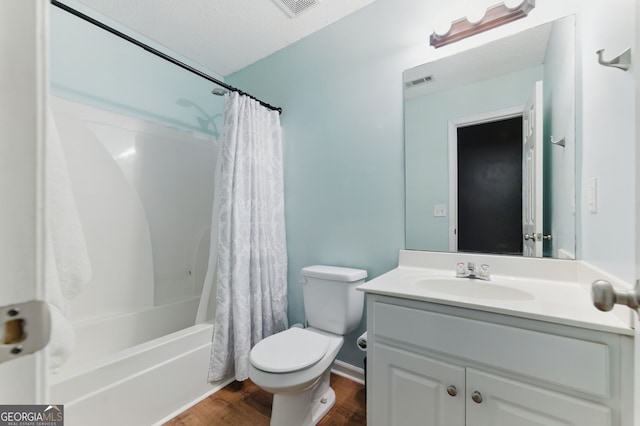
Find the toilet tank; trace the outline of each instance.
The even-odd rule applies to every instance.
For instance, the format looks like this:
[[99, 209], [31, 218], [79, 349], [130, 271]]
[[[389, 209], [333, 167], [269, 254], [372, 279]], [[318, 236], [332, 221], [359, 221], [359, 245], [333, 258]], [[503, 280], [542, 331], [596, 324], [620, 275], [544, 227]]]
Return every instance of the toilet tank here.
[[344, 335], [356, 330], [362, 318], [364, 299], [364, 292], [356, 290], [358, 286], [364, 283], [368, 273], [364, 270], [331, 266], [315, 265], [303, 268], [301, 274], [303, 281], [303, 294], [306, 319], [308, 326], [340, 335]]

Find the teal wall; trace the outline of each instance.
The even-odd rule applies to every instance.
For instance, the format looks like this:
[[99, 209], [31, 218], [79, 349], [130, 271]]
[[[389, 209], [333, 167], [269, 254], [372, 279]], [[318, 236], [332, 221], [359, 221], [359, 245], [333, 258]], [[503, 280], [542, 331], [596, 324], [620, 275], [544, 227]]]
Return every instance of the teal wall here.
[[[446, 4], [436, 0], [376, 0], [372, 4], [228, 77], [227, 81], [273, 104], [285, 108], [282, 117], [285, 142], [285, 187], [289, 258], [289, 317], [292, 322], [302, 321], [304, 314], [298, 274], [301, 267], [315, 262], [366, 268], [371, 279], [392, 268], [397, 264], [397, 250], [404, 247], [404, 166], [402, 76], [403, 70], [489, 42], [497, 38], [574, 13], [578, 15], [578, 70], [577, 139], [590, 139], [579, 156], [583, 163], [577, 183], [576, 219], [580, 226], [579, 240], [584, 256], [580, 258], [627, 280], [634, 265], [633, 233], [628, 231], [633, 223], [634, 201], [617, 196], [620, 192], [613, 184], [622, 185], [628, 193], [633, 193], [633, 156], [618, 153], [629, 152], [628, 145], [633, 139], [633, 121], [628, 118], [634, 110], [632, 101], [633, 85], [627, 81], [613, 82], [614, 78], [624, 80], [625, 76], [605, 70], [593, 58], [604, 34], [614, 34], [612, 20], [602, 24], [598, 18], [604, 14], [624, 18], [625, 27], [634, 28], [628, 21], [630, 0], [614, 0], [621, 10], [566, 0], [540, 0], [527, 18], [438, 49], [428, 47], [428, 38], [442, 9], [453, 11], [456, 17], [478, 0], [453, 0]], [[582, 182], [591, 176], [598, 176], [603, 196], [610, 204], [597, 214], [582, 220], [586, 211]], [[338, 359], [360, 366], [362, 356], [355, 348], [355, 335], [365, 328], [347, 337]], [[620, 136], [614, 143], [622, 147], [617, 154], [608, 150], [608, 145], [595, 140], [611, 140], [601, 135], [611, 125]], [[614, 118], [613, 110], [602, 111], [602, 106], [614, 101], [613, 93], [624, 98], [625, 111]], [[618, 169], [598, 160], [613, 157], [624, 165]], [[604, 121], [597, 118], [604, 111], [608, 115]], [[625, 47], [629, 39], [624, 31]], [[622, 250], [609, 250], [618, 245]]]
[[538, 66], [476, 83], [409, 99], [405, 103], [406, 196], [406, 249], [449, 251], [449, 217], [433, 217], [434, 205], [439, 204], [449, 205], [448, 125], [450, 120], [526, 105], [535, 82], [543, 79], [543, 66]]
[[[404, 247], [404, 188], [401, 73], [404, 65], [380, 66], [379, 58], [353, 57], [338, 58], [325, 47], [341, 43], [334, 35], [329, 42], [321, 36], [307, 38], [293, 48], [292, 60], [278, 65], [278, 53], [274, 58], [275, 67], [257, 79], [253, 73], [261, 73], [259, 65], [226, 80], [272, 104], [286, 107], [282, 117], [285, 148], [286, 207], [289, 257], [289, 315], [291, 323], [305, 321], [299, 277], [300, 268], [312, 264], [326, 264], [366, 269], [371, 279], [397, 266], [398, 250]], [[214, 85], [57, 8], [51, 7], [50, 84], [54, 95], [125, 114], [132, 115], [185, 129], [215, 134], [215, 128], [206, 122], [211, 115], [221, 127], [222, 98], [210, 95]], [[359, 329], [349, 336], [339, 358], [362, 367], [363, 354], [355, 346], [356, 337], [365, 329], [364, 319]], [[160, 50], [162, 47], [71, 1], [66, 1], [72, 6]], [[369, 90], [381, 82], [379, 90]]]
[[[61, 9], [51, 6], [50, 13], [50, 84], [51, 94], [112, 111], [158, 122], [179, 128], [216, 135], [222, 122], [222, 98], [211, 94], [211, 90], [217, 86], [201, 77], [184, 70]], [[66, 1], [69, 5], [162, 51], [163, 47], [156, 44], [83, 7], [78, 2]], [[201, 71], [221, 80], [220, 77], [200, 67]], [[176, 58], [192, 66], [185, 58]], [[167, 52], [172, 56], [176, 57], [175, 53]]]
[[[592, 53], [604, 45], [634, 46], [634, 1], [628, 0], [595, 3], [566, 0], [540, 0], [529, 17], [434, 51], [426, 42], [433, 28], [437, 10], [447, 7], [460, 11], [478, 0], [453, 0], [445, 4], [436, 0], [377, 0], [370, 5], [225, 79], [230, 83], [270, 103], [285, 108], [282, 117], [285, 147], [285, 187], [289, 258], [289, 316], [292, 323], [304, 320], [299, 271], [303, 266], [320, 263], [366, 268], [371, 279], [396, 266], [398, 250], [404, 247], [404, 166], [402, 73], [405, 69], [463, 50], [517, 30], [527, 28], [572, 13], [578, 13], [579, 28], [578, 69], [579, 78], [577, 139], [584, 145], [579, 153], [578, 188], [579, 257], [630, 282], [634, 275], [635, 244], [633, 228], [635, 209], [634, 189], [633, 144], [635, 134], [633, 76], [599, 66]], [[100, 107], [133, 113], [197, 130], [205, 128], [197, 118], [218, 114], [220, 101], [210, 95], [211, 84], [52, 8], [51, 19], [51, 81], [54, 94], [96, 104]], [[586, 214], [583, 181], [598, 175], [602, 205], [598, 214]], [[365, 325], [348, 337], [338, 359], [362, 366], [362, 353], [355, 348], [355, 338]], [[615, 103], [619, 108], [602, 108]]]
[[[370, 6], [298, 42], [237, 73], [227, 77], [227, 81], [270, 103], [285, 108], [281, 117], [285, 148], [285, 193], [289, 271], [289, 322], [304, 322], [304, 312], [299, 273], [302, 267], [315, 264], [343, 266], [366, 269], [371, 279], [397, 266], [398, 253], [404, 246], [404, 167], [401, 71], [407, 66], [391, 51], [381, 56], [377, 46], [370, 45], [365, 34], [356, 29], [365, 28], [382, 13]], [[360, 328], [346, 338], [338, 359], [361, 367], [364, 354], [357, 349], [355, 342], [358, 335], [366, 329], [364, 316]]]

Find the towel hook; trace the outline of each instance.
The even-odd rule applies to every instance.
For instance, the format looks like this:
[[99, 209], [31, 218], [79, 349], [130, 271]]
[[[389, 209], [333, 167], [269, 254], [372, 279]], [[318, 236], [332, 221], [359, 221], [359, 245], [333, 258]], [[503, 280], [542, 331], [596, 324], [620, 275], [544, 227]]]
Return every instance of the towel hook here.
[[552, 135], [551, 137], [551, 143], [558, 146], [565, 147], [565, 137], [560, 138], [556, 140]]
[[601, 65], [606, 66], [618, 68], [626, 71], [630, 68], [631, 64], [631, 48], [627, 48], [624, 52], [614, 58], [610, 60], [604, 60], [603, 55], [604, 49], [599, 49], [596, 53], [598, 56], [598, 60]]

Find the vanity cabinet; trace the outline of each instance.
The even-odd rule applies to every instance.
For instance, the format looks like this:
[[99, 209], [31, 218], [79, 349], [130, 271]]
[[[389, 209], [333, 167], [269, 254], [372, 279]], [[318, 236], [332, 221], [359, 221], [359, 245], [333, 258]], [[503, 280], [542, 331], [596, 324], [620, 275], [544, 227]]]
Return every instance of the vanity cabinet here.
[[630, 419], [622, 413], [630, 400], [624, 393], [626, 384], [620, 375], [620, 363], [631, 349], [631, 340], [615, 334], [451, 306], [372, 294], [368, 294], [368, 367], [367, 424], [371, 426], [415, 425], [440, 426], [473, 426], [556, 425], [597, 426], [630, 425]]
[[532, 425], [542, 426], [561, 425], [600, 426], [611, 425], [611, 410], [604, 405], [594, 403], [559, 392], [549, 391], [536, 386], [529, 385], [522, 381], [516, 381], [471, 368], [467, 368], [467, 396], [466, 413], [469, 425], [488, 426], [497, 426]]

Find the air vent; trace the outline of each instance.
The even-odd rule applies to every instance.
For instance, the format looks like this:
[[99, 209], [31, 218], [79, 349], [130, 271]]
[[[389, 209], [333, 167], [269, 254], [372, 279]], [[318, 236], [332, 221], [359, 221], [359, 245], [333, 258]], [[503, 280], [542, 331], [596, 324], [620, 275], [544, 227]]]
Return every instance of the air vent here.
[[273, 0], [273, 2], [281, 8], [289, 17], [293, 18], [298, 16], [305, 11], [318, 4], [321, 0]]
[[429, 83], [434, 81], [434, 77], [433, 75], [429, 75], [424, 77], [405, 82], [405, 87], [408, 88], [424, 84]]

